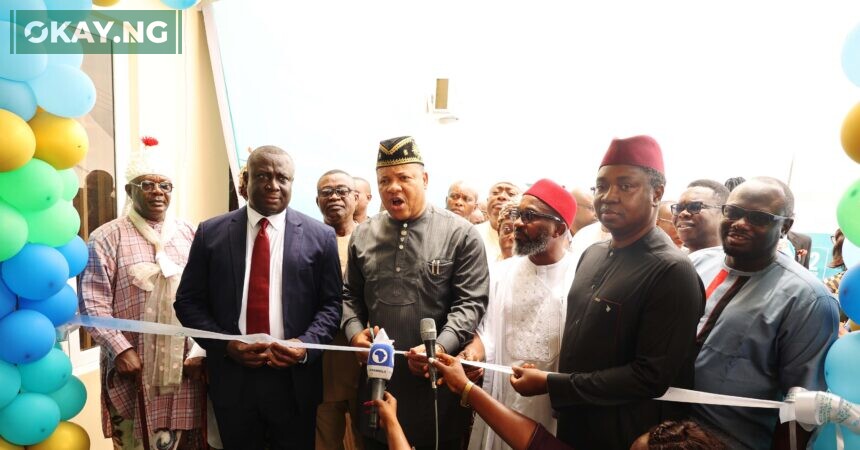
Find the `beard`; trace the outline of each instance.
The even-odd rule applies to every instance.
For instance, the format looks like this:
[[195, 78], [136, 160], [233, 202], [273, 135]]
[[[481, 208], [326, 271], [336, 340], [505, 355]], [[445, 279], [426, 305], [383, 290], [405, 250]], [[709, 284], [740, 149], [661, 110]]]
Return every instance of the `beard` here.
[[530, 239], [524, 235], [522, 241], [515, 239], [514, 244], [514, 253], [519, 256], [529, 256], [543, 252], [547, 250], [550, 240], [550, 236], [548, 230], [543, 230], [536, 238]]

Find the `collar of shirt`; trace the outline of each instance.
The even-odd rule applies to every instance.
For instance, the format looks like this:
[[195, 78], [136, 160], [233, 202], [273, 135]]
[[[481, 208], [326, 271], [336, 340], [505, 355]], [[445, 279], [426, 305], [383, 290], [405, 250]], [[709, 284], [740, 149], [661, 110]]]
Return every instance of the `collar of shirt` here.
[[256, 227], [262, 218], [267, 218], [271, 226], [274, 230], [279, 231], [283, 229], [285, 225], [286, 215], [287, 210], [286, 208], [279, 213], [269, 216], [265, 216], [255, 210], [249, 206], [247, 209], [248, 218], [248, 222], [251, 227]]

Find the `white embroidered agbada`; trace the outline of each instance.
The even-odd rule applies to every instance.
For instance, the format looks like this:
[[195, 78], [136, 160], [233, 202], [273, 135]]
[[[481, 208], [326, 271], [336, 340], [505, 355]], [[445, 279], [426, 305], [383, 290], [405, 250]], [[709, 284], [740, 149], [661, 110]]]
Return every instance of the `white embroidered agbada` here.
[[[577, 262], [569, 251], [560, 261], [550, 265], [537, 266], [526, 257], [514, 257], [497, 263], [491, 270], [489, 304], [485, 315], [477, 331], [484, 345], [488, 362], [507, 366], [534, 363], [538, 369], [546, 371], [557, 371], [559, 354], [565, 322], [567, 297], [574, 275]], [[549, 395], [522, 397], [511, 386], [507, 375], [485, 370], [483, 388], [495, 398], [507, 406], [539, 422], [554, 435], [556, 430], [556, 421], [553, 417]], [[468, 450], [492, 450], [511, 449], [486, 424], [480, 417], [476, 416]]]

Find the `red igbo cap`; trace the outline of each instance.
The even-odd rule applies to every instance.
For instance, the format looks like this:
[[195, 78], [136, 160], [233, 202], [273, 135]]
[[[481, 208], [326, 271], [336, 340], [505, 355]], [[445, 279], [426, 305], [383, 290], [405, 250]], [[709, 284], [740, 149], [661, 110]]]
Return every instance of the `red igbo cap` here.
[[613, 139], [601, 163], [600, 167], [608, 165], [633, 165], [653, 169], [665, 175], [662, 152], [658, 143], [650, 136], [642, 135], [623, 139]]
[[566, 223], [570, 227], [576, 213], [577, 207], [576, 201], [572, 195], [561, 186], [549, 179], [540, 179], [527, 190], [523, 195], [530, 195], [535, 197], [542, 201], [555, 211]]

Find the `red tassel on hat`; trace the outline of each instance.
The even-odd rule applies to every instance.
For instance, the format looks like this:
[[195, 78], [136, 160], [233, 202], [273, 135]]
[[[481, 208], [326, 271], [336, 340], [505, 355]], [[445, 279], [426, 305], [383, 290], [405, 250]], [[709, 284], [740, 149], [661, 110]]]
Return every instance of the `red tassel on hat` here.
[[151, 146], [155, 146], [159, 144], [158, 140], [156, 138], [149, 136], [143, 136], [142, 138], [141, 136], [141, 141], [144, 145], [145, 146], [149, 147]]

